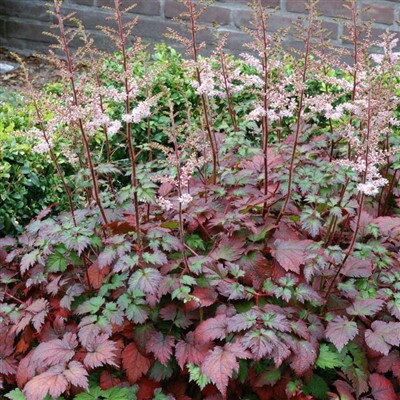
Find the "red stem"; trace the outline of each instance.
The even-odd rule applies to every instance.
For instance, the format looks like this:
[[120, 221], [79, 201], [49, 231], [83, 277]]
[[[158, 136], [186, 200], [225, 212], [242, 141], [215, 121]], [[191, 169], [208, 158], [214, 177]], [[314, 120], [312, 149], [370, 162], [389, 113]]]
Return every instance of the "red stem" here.
[[[79, 105], [74, 76], [74, 68], [68, 45], [64, 24], [64, 20], [60, 10], [61, 5], [55, 0], [55, 12], [57, 19], [60, 32], [61, 45], [66, 57], [68, 71], [70, 76], [70, 80], [73, 96], [73, 103], [77, 108]], [[78, 119], [78, 126], [80, 130], [84, 147], [91, 176], [91, 177], [95, 200], [103, 220], [104, 225], [108, 223], [108, 220], [101, 202], [99, 192], [98, 182], [90, 150], [89, 141], [84, 128], [82, 119]]]
[[[291, 196], [293, 180], [296, 151], [297, 149], [300, 131], [301, 122], [302, 118], [302, 113], [304, 97], [304, 90], [303, 85], [301, 90], [297, 115], [297, 120], [294, 143], [292, 151], [291, 159], [290, 163], [288, 181], [288, 185], [287, 192], [284, 203], [279, 214], [277, 218], [276, 225], [277, 225], [284, 214], [290, 198]], [[304, 60], [304, 64], [302, 76], [302, 82], [304, 86], [306, 79], [306, 75], [308, 67], [310, 48], [311, 33], [313, 18], [313, 9], [310, 10], [308, 25], [306, 44], [306, 48]]]
[[[131, 123], [126, 121], [126, 136], [128, 147], [129, 156], [131, 161], [131, 183], [134, 189], [133, 199], [135, 212], [135, 220], [137, 232], [137, 239], [140, 250], [142, 245], [141, 226], [140, 219], [138, 193], [137, 195], [138, 184], [136, 166], [137, 157], [134, 143], [131, 132]], [[130, 112], [130, 93], [128, 75], [130, 72], [128, 68], [128, 57], [126, 49], [126, 39], [123, 28], [122, 16], [120, 8], [120, 0], [114, 0], [116, 20], [118, 27], [118, 33], [123, 60], [124, 78], [124, 85], [126, 97], [125, 102], [125, 110], [128, 115]]]
[[[217, 177], [218, 153], [216, 138], [210, 123], [210, 119], [209, 112], [207, 104], [207, 98], [205, 94], [201, 94], [201, 100], [204, 116], [206, 129], [211, 148], [212, 154], [213, 164], [212, 183], [216, 185]], [[196, 18], [194, 5], [192, 0], [187, 0], [186, 4], [188, 8], [190, 20], [190, 30], [191, 34], [192, 44], [193, 57], [196, 64], [196, 74], [199, 85], [201, 85], [201, 76], [200, 71], [198, 65], [198, 51], [196, 34], [197, 30], [196, 25]]]

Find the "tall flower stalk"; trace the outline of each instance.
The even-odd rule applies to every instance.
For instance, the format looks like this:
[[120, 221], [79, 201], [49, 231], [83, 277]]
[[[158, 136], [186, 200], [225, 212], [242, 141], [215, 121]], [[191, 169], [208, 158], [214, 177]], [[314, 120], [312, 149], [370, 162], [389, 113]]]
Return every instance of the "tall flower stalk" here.
[[[54, 0], [54, 11], [50, 11], [56, 18], [56, 22], [55, 26], [58, 28], [59, 36], [53, 35], [59, 43], [55, 47], [59, 49], [64, 53], [65, 59], [64, 65], [65, 65], [66, 72], [70, 85], [72, 93], [72, 103], [74, 107], [78, 109], [81, 106], [75, 78], [75, 66], [69, 46], [73, 39], [75, 38], [79, 31], [67, 30], [65, 26], [65, 21], [70, 20], [74, 16], [71, 14], [66, 17], [62, 16], [61, 8], [62, 2], [58, 0]], [[91, 178], [94, 198], [100, 212], [104, 224], [109, 223], [100, 197], [99, 185], [91, 152], [88, 135], [87, 135], [82, 118], [77, 118], [76, 124], [81, 134], [82, 142], [84, 147], [87, 163]]]
[[[202, 30], [205, 27], [200, 26], [198, 22], [201, 15], [205, 11], [206, 7], [198, 9], [193, 0], [184, 0], [183, 2], [186, 8], [186, 11], [180, 15], [180, 22], [187, 27], [190, 35], [189, 39], [182, 36], [171, 28], [167, 27], [168, 33], [166, 36], [178, 41], [185, 46], [187, 53], [190, 54], [193, 60], [196, 78], [198, 86], [201, 87], [203, 82], [202, 83], [201, 71], [199, 63], [199, 52], [205, 45], [205, 43], [198, 43], [198, 32]], [[204, 92], [200, 94], [201, 104], [203, 112], [204, 123], [210, 145], [212, 157], [212, 183], [216, 185], [217, 179], [218, 153], [218, 145], [213, 127], [209, 106], [209, 101], [207, 96]], [[187, 18], [190, 21], [187, 23], [182, 20], [183, 18]]]
[[[129, 85], [129, 79], [131, 72], [129, 68], [129, 60], [126, 46], [126, 42], [128, 35], [125, 29], [132, 29], [131, 26], [125, 27], [122, 21], [121, 4], [120, 0], [114, 0], [115, 13], [115, 17], [118, 29], [119, 47], [122, 53], [124, 82], [125, 96], [125, 111], [128, 115], [131, 111], [131, 97], [130, 97], [132, 88]], [[135, 145], [132, 133], [131, 121], [127, 120], [125, 125], [126, 129], [126, 135], [129, 154], [131, 162], [131, 180], [134, 191], [133, 196], [134, 203], [137, 238], [140, 247], [142, 242], [141, 233], [141, 226], [138, 195], [138, 187], [137, 170], [136, 166], [137, 160]], [[132, 28], [136, 23], [135, 19], [132, 23]]]
[[46, 144], [52, 161], [56, 169], [58, 175], [61, 181], [66, 195], [68, 200], [68, 203], [72, 219], [74, 226], [78, 226], [77, 225], [75, 214], [75, 209], [73, 201], [72, 193], [65, 179], [64, 173], [61, 168], [51, 142], [51, 138], [46, 130], [44, 118], [41, 109], [39, 101], [39, 95], [35, 89], [32, 83], [32, 79], [26, 66], [21, 58], [17, 54], [13, 54], [13, 55], [19, 63], [24, 75], [25, 84], [27, 88], [28, 94], [35, 111], [37, 122], [40, 128], [40, 132]]
[[305, 49], [303, 59], [303, 65], [300, 77], [300, 88], [298, 96], [298, 103], [296, 123], [294, 130], [294, 141], [291, 154], [288, 176], [288, 181], [287, 192], [276, 222], [277, 225], [285, 213], [292, 193], [293, 181], [295, 169], [296, 153], [299, 142], [299, 138], [303, 122], [304, 100], [306, 85], [307, 75], [310, 59], [312, 34], [315, 29], [316, 6], [317, 2], [316, 0], [310, 0], [308, 4], [309, 12], [307, 22], [305, 41]]

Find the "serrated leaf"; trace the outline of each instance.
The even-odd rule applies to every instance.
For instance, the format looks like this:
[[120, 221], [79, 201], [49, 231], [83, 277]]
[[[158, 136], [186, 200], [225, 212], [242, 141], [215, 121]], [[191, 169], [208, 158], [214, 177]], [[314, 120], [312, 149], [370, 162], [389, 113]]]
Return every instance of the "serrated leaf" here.
[[357, 324], [353, 321], [349, 321], [346, 317], [338, 316], [329, 322], [326, 331], [326, 336], [336, 347], [340, 352], [346, 344], [355, 337], [358, 332]]
[[103, 365], [108, 364], [116, 367], [117, 365], [115, 361], [116, 353], [117, 350], [115, 342], [108, 340], [108, 336], [104, 334], [90, 337], [85, 345], [86, 350], [87, 348], [87, 353], [83, 361], [85, 366], [90, 368], [94, 368], [99, 367]]
[[363, 299], [359, 300], [355, 300], [351, 306], [346, 309], [349, 315], [366, 316], [370, 316], [374, 315], [383, 308], [385, 303], [383, 300], [375, 299]]
[[38, 249], [36, 249], [26, 254], [22, 257], [20, 265], [21, 274], [24, 274], [29, 268], [33, 266], [38, 259], [40, 254]]
[[226, 315], [222, 314], [217, 316], [214, 318], [210, 318], [201, 322], [197, 327], [195, 331], [195, 336], [196, 340], [200, 343], [206, 343], [215, 339], [224, 339], [227, 334], [227, 327], [228, 321]]
[[17, 388], [18, 389], [15, 389], [6, 394], [5, 393], [5, 397], [11, 400], [26, 400], [26, 398], [25, 396], [21, 390]]
[[306, 394], [310, 394], [315, 397], [313, 398], [324, 400], [328, 398], [328, 394], [329, 388], [327, 384], [324, 379], [323, 379], [318, 375], [314, 373], [311, 379], [303, 388], [303, 392]]
[[250, 354], [244, 350], [240, 344], [236, 343], [228, 343], [223, 347], [216, 346], [206, 357], [201, 367], [201, 372], [209, 378], [217, 387], [223, 397], [225, 397], [229, 379], [232, 377], [233, 373], [239, 369], [239, 363], [237, 358], [249, 358]]
[[68, 260], [65, 255], [65, 251], [56, 251], [56, 252], [47, 257], [46, 262], [47, 269], [48, 271], [53, 273], [60, 272], [64, 272], [67, 268], [68, 264]]
[[237, 238], [230, 238], [224, 237], [214, 250], [208, 255], [216, 260], [224, 260], [232, 262], [239, 259], [244, 252], [244, 240]]
[[171, 357], [173, 348], [175, 344], [175, 341], [172, 335], [164, 335], [160, 332], [154, 332], [150, 337], [146, 345], [146, 349], [149, 353], [153, 353], [155, 357], [159, 360], [161, 364], [166, 365]]
[[129, 381], [131, 384], [136, 383], [138, 379], [140, 379], [142, 375], [147, 373], [151, 365], [150, 360], [141, 354], [133, 342], [126, 346], [122, 353], [122, 364], [127, 376]]
[[43, 400], [46, 396], [48, 394], [54, 398], [56, 398], [62, 394], [66, 390], [68, 386], [68, 381], [63, 374], [64, 370], [64, 366], [57, 365], [52, 367], [47, 371], [34, 377], [25, 385], [24, 389], [24, 393], [29, 400]]
[[309, 240], [286, 240], [276, 239], [274, 243], [274, 247], [271, 251], [271, 253], [276, 259], [285, 271], [292, 271], [296, 273], [300, 273], [300, 267], [305, 261], [305, 249], [313, 242]]
[[175, 355], [179, 366], [183, 369], [186, 363], [190, 363], [200, 365], [203, 361], [209, 349], [209, 345], [196, 342], [193, 332], [189, 332], [186, 336], [186, 340], [181, 340], [177, 342], [176, 347]]
[[79, 314], [83, 314], [87, 313], [96, 314], [104, 304], [106, 300], [102, 297], [93, 297], [88, 300], [83, 303], [83, 304], [79, 305], [76, 311]]
[[371, 325], [371, 329], [367, 329], [365, 332], [365, 340], [368, 346], [372, 349], [385, 355], [388, 355], [391, 348], [391, 346], [400, 346], [400, 322], [394, 322], [374, 321]]
[[32, 357], [32, 361], [37, 364], [40, 365], [52, 366], [70, 361], [75, 354], [75, 348], [77, 347], [78, 343], [76, 335], [71, 333], [66, 333], [62, 339], [56, 339], [46, 342], [40, 343], [35, 349]]
[[199, 386], [201, 390], [204, 389], [205, 386], [211, 382], [209, 377], [202, 373], [201, 370], [200, 366], [190, 363], [187, 366], [189, 373], [189, 381], [193, 381]]
[[157, 294], [159, 286], [161, 282], [162, 278], [161, 273], [157, 269], [153, 268], [146, 268], [135, 271], [132, 275], [129, 280], [129, 286], [132, 291], [140, 289], [142, 292], [154, 295]]
[[398, 398], [394, 390], [392, 383], [386, 378], [382, 375], [376, 373], [370, 374], [369, 382], [371, 389], [372, 394], [375, 400], [397, 400]]
[[164, 265], [168, 263], [168, 260], [165, 254], [160, 251], [155, 251], [152, 253], [144, 252], [142, 256], [143, 259], [146, 263], [160, 266]]
[[336, 349], [332, 346], [324, 344], [322, 344], [319, 351], [319, 355], [317, 359], [316, 364], [319, 368], [326, 369], [326, 368], [331, 369], [337, 368], [343, 366], [343, 362], [342, 362], [339, 354]]

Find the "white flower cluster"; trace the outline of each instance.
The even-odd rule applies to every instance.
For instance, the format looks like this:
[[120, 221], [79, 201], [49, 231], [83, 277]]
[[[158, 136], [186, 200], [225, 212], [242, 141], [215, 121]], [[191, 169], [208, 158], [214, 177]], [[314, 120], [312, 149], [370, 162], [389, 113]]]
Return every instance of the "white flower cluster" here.
[[138, 105], [132, 110], [130, 114], [124, 114], [123, 117], [124, 122], [131, 123], [137, 123], [141, 121], [143, 119], [151, 115], [151, 103], [149, 100], [145, 100], [138, 103]]

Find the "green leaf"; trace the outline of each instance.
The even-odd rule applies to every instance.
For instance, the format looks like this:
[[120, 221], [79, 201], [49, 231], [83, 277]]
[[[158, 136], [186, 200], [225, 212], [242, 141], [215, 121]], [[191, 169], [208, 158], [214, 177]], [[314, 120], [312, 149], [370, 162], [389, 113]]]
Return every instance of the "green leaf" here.
[[249, 234], [248, 239], [254, 242], [256, 242], [261, 241], [265, 239], [267, 233], [271, 230], [273, 226], [271, 225], [270, 227], [266, 227], [259, 232], [260, 233], [250, 235]]
[[276, 383], [281, 377], [281, 370], [279, 369], [268, 369], [264, 372], [263, 372], [259, 378], [259, 381], [264, 385], [268, 385], [272, 386], [276, 384]]
[[195, 249], [206, 250], [206, 247], [204, 242], [201, 237], [197, 234], [190, 234], [192, 235], [188, 235], [185, 240], [187, 244], [190, 248]]
[[103, 395], [104, 399], [111, 400], [128, 400], [132, 398], [133, 397], [129, 397], [130, 392], [130, 388], [122, 387], [113, 387], [109, 389], [105, 391], [104, 391]]
[[56, 273], [57, 272], [64, 272], [67, 268], [68, 264], [68, 260], [65, 255], [67, 249], [63, 248], [59, 248], [52, 254], [47, 258], [46, 263], [48, 272]]
[[94, 297], [86, 301], [78, 307], [77, 312], [79, 314], [89, 313], [93, 314], [97, 313], [102, 306], [105, 302], [105, 299], [102, 297]]
[[344, 366], [339, 354], [334, 346], [325, 344], [321, 344], [319, 354], [316, 364], [319, 368], [326, 369], [326, 368], [331, 369], [340, 367]]
[[201, 372], [200, 366], [190, 363], [188, 363], [187, 366], [189, 373], [189, 381], [193, 381], [201, 388], [199, 389], [204, 389], [205, 386], [210, 383], [210, 379], [205, 375]]
[[163, 393], [161, 389], [156, 389], [154, 393], [154, 395], [153, 400], [169, 400], [169, 397]]
[[327, 395], [329, 388], [327, 384], [324, 379], [323, 379], [318, 375], [314, 373], [312, 379], [303, 387], [303, 391], [305, 394], [309, 394], [313, 396], [317, 399], [319, 399], [323, 400], [328, 398], [328, 395]]
[[74, 397], [74, 400], [98, 400], [102, 397], [103, 391], [98, 387], [91, 387], [87, 392], [83, 392], [79, 394]]
[[241, 383], [244, 383], [246, 380], [248, 376], [248, 364], [246, 360], [239, 360], [239, 367], [238, 378]]
[[161, 226], [162, 227], [164, 228], [175, 229], [179, 228], [179, 223], [175, 221], [166, 221], [162, 223]]
[[10, 392], [6, 394], [5, 393], [5, 397], [11, 400], [26, 400], [25, 396], [21, 390], [19, 389], [15, 389]]

